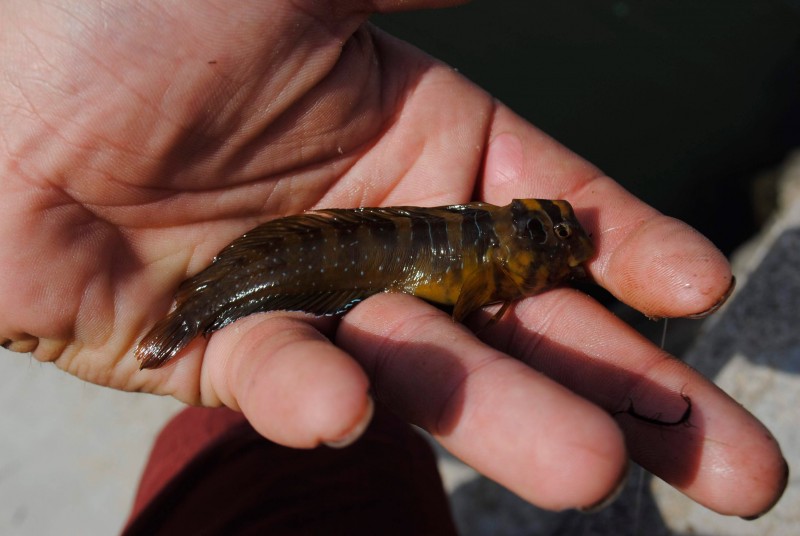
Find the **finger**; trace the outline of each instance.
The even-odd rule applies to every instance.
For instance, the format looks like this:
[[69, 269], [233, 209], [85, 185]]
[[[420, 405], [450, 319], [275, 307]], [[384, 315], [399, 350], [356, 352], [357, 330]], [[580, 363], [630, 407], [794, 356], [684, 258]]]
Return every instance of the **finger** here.
[[451, 452], [482, 473], [500, 483], [531, 502], [548, 509], [583, 508], [599, 503], [615, 490], [625, 473], [627, 457], [619, 429], [608, 414], [521, 363], [485, 345], [443, 312], [409, 296], [388, 294], [368, 299], [343, 318], [335, 340], [360, 361], [371, 377], [375, 397], [399, 416], [428, 430]]
[[[615, 417], [624, 432], [629, 451], [636, 461], [696, 501], [720, 513], [744, 516], [761, 514], [770, 508], [780, 496], [786, 483], [786, 466], [777, 442], [762, 424], [741, 406], [696, 371], [657, 348], [593, 300], [571, 289], [561, 289], [519, 302], [506, 319], [482, 333], [482, 338], [611, 412], [620, 412]], [[681, 395], [690, 398], [691, 408], [686, 425], [659, 425], [632, 416], [624, 411], [634, 404], [636, 414], [664, 422], [678, 422], [688, 406]]]
[[40, 343], [39, 338], [25, 334], [17, 338], [13, 339], [5, 337], [0, 337], [0, 346], [10, 351], [18, 353], [29, 353], [35, 351]]
[[605, 178], [594, 181], [594, 190], [583, 190], [587, 195], [575, 195], [575, 202], [581, 204], [583, 213], [595, 212], [596, 216], [594, 239], [599, 253], [589, 266], [596, 280], [616, 296], [651, 317], [704, 316], [716, 310], [731, 293], [734, 282], [729, 264], [720, 251], [702, 235], [681, 221], [657, 213], [647, 214], [645, 209], [617, 210], [613, 207], [634, 207], [642, 204], [612, 180]]
[[429, 9], [449, 7], [467, 3], [470, 0], [372, 0], [375, 11], [384, 12], [405, 11], [419, 9]]
[[719, 250], [698, 232], [680, 221], [666, 217], [633, 196], [593, 166], [530, 125], [504, 107], [499, 105], [489, 139], [480, 194], [487, 201], [502, 204], [515, 197], [538, 197], [565, 198], [573, 204], [579, 219], [592, 236], [598, 254], [588, 265], [595, 280], [623, 301], [652, 317], [670, 317], [702, 314], [712, 310], [728, 295], [733, 280], [728, 263]]
[[372, 411], [372, 404], [368, 394], [368, 380], [362, 369], [351, 357], [335, 346], [301, 315], [258, 315], [241, 320], [213, 335], [209, 341], [203, 361], [203, 392], [212, 392], [224, 405], [242, 411], [257, 431], [274, 442], [298, 448], [310, 448], [320, 444], [343, 445], [355, 440], [368, 424]]

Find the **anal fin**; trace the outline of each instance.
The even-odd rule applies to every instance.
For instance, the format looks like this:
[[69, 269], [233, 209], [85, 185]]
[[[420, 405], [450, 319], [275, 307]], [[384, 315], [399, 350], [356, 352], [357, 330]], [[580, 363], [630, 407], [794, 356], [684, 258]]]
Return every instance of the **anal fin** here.
[[350, 309], [357, 303], [379, 292], [373, 289], [345, 289], [333, 291], [302, 294], [281, 294], [265, 301], [268, 310], [300, 311], [320, 316], [327, 316], [340, 314]]
[[218, 330], [240, 318], [259, 312], [284, 311], [298, 311], [320, 316], [329, 316], [344, 313], [357, 303], [380, 291], [373, 289], [344, 289], [335, 291], [304, 293], [282, 293], [249, 295], [230, 303], [216, 315], [213, 320], [204, 327], [203, 333], [208, 334]]

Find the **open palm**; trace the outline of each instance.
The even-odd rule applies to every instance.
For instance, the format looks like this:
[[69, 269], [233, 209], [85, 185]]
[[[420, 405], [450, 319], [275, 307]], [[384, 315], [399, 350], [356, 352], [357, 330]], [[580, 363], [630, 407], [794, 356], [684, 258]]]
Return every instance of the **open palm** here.
[[[780, 494], [785, 475], [779, 448], [760, 423], [701, 376], [648, 343], [586, 296], [567, 288], [520, 302], [505, 320], [476, 336], [435, 308], [405, 295], [379, 295], [363, 302], [339, 322], [281, 313], [251, 316], [191, 345], [173, 365], [154, 371], [139, 371], [132, 352], [138, 340], [167, 310], [178, 283], [203, 268], [224, 244], [266, 219], [311, 208], [392, 205], [440, 205], [478, 199], [502, 205], [515, 197], [567, 198], [594, 239], [599, 253], [588, 267], [595, 280], [627, 303], [652, 316], [681, 316], [710, 310], [732, 284], [728, 263], [708, 241], [682, 223], [659, 214], [445, 66], [363, 23], [370, 10], [454, 3], [445, 1], [305, 2], [249, 1], [45, 3], [15, 0], [0, 6], [3, 76], [0, 80], [0, 164], [3, 192], [0, 203], [0, 340], [11, 349], [28, 352], [84, 379], [115, 388], [169, 394], [187, 402], [240, 409], [264, 436], [284, 444], [302, 447], [353, 440], [369, 417], [372, 396], [402, 417], [431, 431], [451, 452], [529, 500], [547, 508], [586, 507], [604, 498], [622, 478], [628, 454], [699, 502], [726, 514], [751, 515], [765, 511]], [[684, 407], [680, 393], [692, 397], [691, 426], [662, 427], [616, 412], [635, 402], [637, 413], [680, 417]]]

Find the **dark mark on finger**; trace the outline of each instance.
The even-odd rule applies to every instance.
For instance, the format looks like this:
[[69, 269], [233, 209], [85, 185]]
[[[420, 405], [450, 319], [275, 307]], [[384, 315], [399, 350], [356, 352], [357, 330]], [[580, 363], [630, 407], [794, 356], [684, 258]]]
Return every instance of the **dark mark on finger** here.
[[658, 426], [668, 426], [689, 425], [689, 419], [691, 415], [692, 407], [692, 402], [689, 396], [681, 393], [681, 397], [686, 403], [686, 408], [681, 416], [676, 421], [664, 421], [657, 416], [655, 417], [649, 417], [641, 414], [636, 411], [634, 405], [633, 400], [629, 400], [629, 404], [626, 409], [617, 411], [612, 414], [613, 417], [620, 414], [626, 414], [636, 419], [646, 423]]

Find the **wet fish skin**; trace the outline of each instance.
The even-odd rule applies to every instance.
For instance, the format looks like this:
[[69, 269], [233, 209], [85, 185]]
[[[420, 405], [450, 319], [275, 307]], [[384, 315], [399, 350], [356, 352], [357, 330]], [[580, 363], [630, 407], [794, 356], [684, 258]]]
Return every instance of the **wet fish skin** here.
[[175, 296], [176, 307], [143, 338], [135, 352], [142, 368], [157, 368], [170, 360], [197, 336], [211, 334], [235, 320], [257, 312], [282, 310], [324, 315], [342, 314], [364, 298], [382, 292], [403, 292], [453, 308], [453, 319], [460, 320], [481, 306], [499, 302], [508, 303], [552, 288], [582, 273], [582, 264], [594, 254], [592, 242], [578, 221], [568, 201], [518, 198], [502, 208], [484, 202], [428, 208], [414, 207], [389, 207], [319, 210], [272, 220], [252, 229], [223, 249], [206, 269], [181, 284]]

